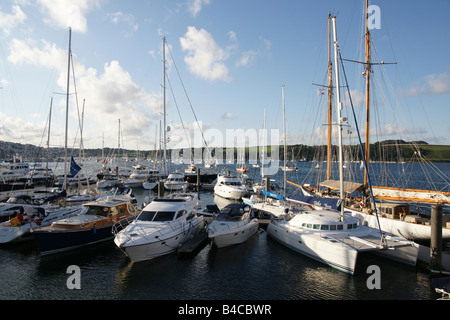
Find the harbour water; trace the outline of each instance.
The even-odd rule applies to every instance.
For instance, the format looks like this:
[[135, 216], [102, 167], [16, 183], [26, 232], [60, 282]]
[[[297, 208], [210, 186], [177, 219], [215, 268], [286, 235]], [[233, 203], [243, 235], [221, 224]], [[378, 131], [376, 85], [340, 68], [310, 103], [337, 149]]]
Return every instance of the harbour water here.
[[[346, 274], [296, 253], [271, 239], [262, 228], [256, 235], [243, 244], [219, 249], [209, 243], [190, 255], [171, 254], [152, 261], [133, 263], [111, 242], [99, 244], [69, 252], [41, 258], [33, 242], [0, 247], [0, 267], [1, 273], [0, 300], [166, 300], [181, 301], [204, 300], [213, 301], [234, 300], [433, 300], [440, 297], [430, 285], [430, 275], [425, 267], [410, 267], [369, 254], [362, 254], [358, 259], [356, 272], [353, 276]], [[381, 287], [372, 289], [368, 285], [369, 276], [368, 267], [374, 265], [380, 268]], [[80, 288], [69, 289], [71, 273], [67, 271], [69, 266], [77, 266], [79, 270]], [[224, 200], [214, 198], [213, 191], [200, 191], [203, 206]], [[149, 191], [135, 189], [135, 193], [140, 203], [149, 195]], [[450, 172], [450, 164], [438, 164], [439, 168], [448, 176]], [[281, 170], [275, 178], [280, 183], [283, 174]], [[305, 169], [312, 164], [303, 163]]]

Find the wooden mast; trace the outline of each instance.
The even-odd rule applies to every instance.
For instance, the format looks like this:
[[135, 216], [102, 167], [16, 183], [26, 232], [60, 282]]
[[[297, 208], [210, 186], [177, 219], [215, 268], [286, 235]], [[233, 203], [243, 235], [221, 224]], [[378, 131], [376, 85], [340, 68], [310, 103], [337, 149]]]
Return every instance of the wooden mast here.
[[328, 98], [327, 102], [328, 110], [328, 117], [327, 122], [328, 126], [327, 131], [328, 129], [327, 136], [328, 140], [327, 149], [327, 180], [331, 180], [331, 164], [332, 152], [331, 148], [332, 144], [332, 71], [331, 48], [331, 14], [329, 11], [328, 24]]
[[368, 181], [369, 158], [370, 152], [369, 132], [370, 130], [370, 87], [371, 65], [370, 42], [370, 34], [368, 26], [368, 0], [366, 0], [366, 5], [365, 28], [365, 71], [363, 74], [366, 78], [366, 124], [365, 147], [365, 160], [366, 162], [364, 180], [364, 185], [367, 185]]

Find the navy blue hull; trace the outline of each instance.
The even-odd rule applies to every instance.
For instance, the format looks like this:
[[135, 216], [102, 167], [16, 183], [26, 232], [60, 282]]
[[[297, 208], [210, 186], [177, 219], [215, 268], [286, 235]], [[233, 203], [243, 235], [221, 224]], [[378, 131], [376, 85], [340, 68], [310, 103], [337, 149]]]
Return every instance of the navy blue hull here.
[[67, 251], [95, 243], [109, 240], [113, 238], [112, 230], [112, 226], [108, 226], [108, 227], [78, 231], [65, 231], [61, 232], [53, 230], [54, 231], [44, 231], [32, 232], [34, 238], [38, 249], [41, 255], [47, 255], [60, 252]]

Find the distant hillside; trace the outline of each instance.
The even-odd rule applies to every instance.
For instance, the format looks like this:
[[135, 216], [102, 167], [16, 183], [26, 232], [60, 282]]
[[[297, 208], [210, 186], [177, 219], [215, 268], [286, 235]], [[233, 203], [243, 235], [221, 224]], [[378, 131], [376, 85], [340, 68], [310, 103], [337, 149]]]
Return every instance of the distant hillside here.
[[[419, 161], [420, 157], [424, 157], [427, 161], [436, 162], [450, 162], [450, 146], [446, 145], [431, 145], [424, 141], [408, 142], [400, 140], [385, 140], [387, 141], [377, 142], [370, 145], [371, 161], [391, 161], [395, 162], [402, 161]], [[47, 149], [28, 144], [23, 144], [0, 141], [0, 160], [8, 161], [17, 155], [28, 161], [44, 161], [47, 157]], [[293, 158], [298, 161], [302, 160], [311, 161], [321, 161], [325, 159], [327, 147], [325, 145], [319, 146], [295, 145], [287, 146], [287, 159], [290, 160]], [[116, 149], [106, 148], [103, 151], [105, 157], [115, 154], [115, 156], [122, 156], [137, 157], [136, 150], [121, 150], [119, 155]], [[351, 154], [354, 161], [361, 161], [360, 145], [344, 146], [345, 155]], [[53, 160], [64, 157], [64, 148], [50, 148], [48, 152], [49, 159]], [[85, 157], [95, 157], [100, 158], [102, 154], [102, 149], [87, 149], [83, 152]], [[155, 151], [151, 150], [149, 151], [139, 151], [139, 157], [144, 158], [149, 156], [153, 158]], [[337, 159], [337, 146], [332, 146], [333, 161]], [[284, 150], [284, 146], [279, 146], [279, 159], [283, 160]], [[79, 153], [78, 149], [70, 149], [67, 154], [77, 156]], [[247, 160], [249, 151], [254, 151], [256, 147], [246, 148]], [[234, 152], [236, 158], [237, 152], [235, 148]], [[226, 159], [225, 149], [223, 159]], [[266, 151], [270, 154], [271, 148]]]

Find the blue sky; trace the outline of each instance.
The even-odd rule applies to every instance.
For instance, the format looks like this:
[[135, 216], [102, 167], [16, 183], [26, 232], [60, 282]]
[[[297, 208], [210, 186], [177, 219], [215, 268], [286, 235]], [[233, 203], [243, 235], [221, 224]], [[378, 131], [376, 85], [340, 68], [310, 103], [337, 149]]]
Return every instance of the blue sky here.
[[[152, 150], [161, 119], [162, 91], [162, 36], [166, 37], [169, 48], [167, 61], [167, 122], [171, 129], [169, 147], [183, 145], [185, 130], [193, 133], [198, 127], [189, 100], [209, 143], [225, 144], [226, 130], [262, 129], [264, 110], [267, 106], [266, 128], [283, 130], [281, 88], [284, 84], [288, 143], [323, 144], [325, 97], [317, 95], [317, 83], [325, 84], [327, 63], [327, 19], [329, 11], [337, 17], [338, 40], [342, 56], [347, 59], [363, 60], [362, 29], [364, 0], [326, 0], [314, 1], [280, 0], [175, 0], [171, 1], [65, 0], [7, 0], [0, 4], [0, 61], [1, 101], [0, 140], [45, 145], [47, 121], [51, 98], [53, 102], [50, 145], [64, 146], [65, 98], [67, 70], [68, 26], [72, 28], [72, 50], [74, 63], [75, 83], [71, 80], [71, 97], [69, 131], [69, 146], [79, 144], [76, 98], [80, 112], [84, 102], [83, 140], [86, 148], [118, 146], [118, 119], [121, 123], [121, 146], [130, 149]], [[374, 70], [374, 109], [372, 115], [374, 141], [401, 137], [405, 140], [424, 140], [434, 144], [450, 144], [448, 117], [450, 92], [450, 29], [447, 16], [450, 11], [449, 0], [408, 1], [371, 0], [370, 4], [380, 7], [381, 28], [371, 30], [375, 50], [374, 61], [397, 62]], [[362, 118], [364, 83], [361, 65], [345, 61], [344, 65], [357, 112]], [[188, 95], [187, 99], [178, 74]]]

